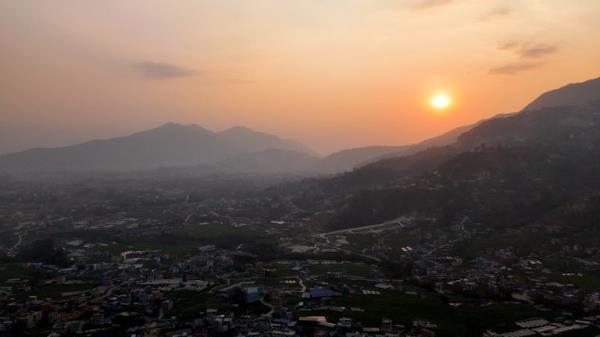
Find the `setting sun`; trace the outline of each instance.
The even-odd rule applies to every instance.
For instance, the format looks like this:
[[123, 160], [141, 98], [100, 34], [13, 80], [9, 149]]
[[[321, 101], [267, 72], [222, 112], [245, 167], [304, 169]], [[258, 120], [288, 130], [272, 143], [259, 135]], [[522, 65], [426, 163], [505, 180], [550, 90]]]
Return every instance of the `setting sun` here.
[[151, 330], [156, 337], [227, 336], [455, 336], [506, 337], [525, 336], [600, 337], [600, 0], [214, 0], [60, 0], [50, 1], [0, 0], [0, 213], [0, 336], [83, 337], [138, 335]]
[[437, 94], [430, 98], [430, 103], [433, 108], [439, 110], [443, 110], [447, 108], [451, 105], [452, 101], [451, 97], [449, 95], [445, 94]]

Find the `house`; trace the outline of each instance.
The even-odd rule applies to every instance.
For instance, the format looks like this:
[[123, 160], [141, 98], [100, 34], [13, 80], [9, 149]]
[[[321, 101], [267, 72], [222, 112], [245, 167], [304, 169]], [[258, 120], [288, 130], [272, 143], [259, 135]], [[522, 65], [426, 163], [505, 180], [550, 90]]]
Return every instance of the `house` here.
[[331, 297], [337, 297], [342, 295], [340, 293], [327, 288], [317, 287], [309, 289], [310, 297], [311, 298], [316, 299], [320, 298]]
[[245, 299], [247, 303], [252, 303], [260, 301], [263, 296], [264, 296], [266, 292], [264, 287], [262, 286], [252, 286], [250, 287], [246, 287], [242, 288], [242, 292], [243, 291], [245, 295]]

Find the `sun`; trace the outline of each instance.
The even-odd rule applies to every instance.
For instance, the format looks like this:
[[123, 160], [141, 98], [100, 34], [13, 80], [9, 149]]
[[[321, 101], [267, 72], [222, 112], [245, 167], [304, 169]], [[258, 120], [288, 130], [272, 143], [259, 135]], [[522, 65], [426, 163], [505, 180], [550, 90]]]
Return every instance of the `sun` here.
[[447, 94], [443, 93], [438, 93], [430, 98], [430, 106], [437, 110], [444, 110], [451, 106], [452, 102], [452, 98]]

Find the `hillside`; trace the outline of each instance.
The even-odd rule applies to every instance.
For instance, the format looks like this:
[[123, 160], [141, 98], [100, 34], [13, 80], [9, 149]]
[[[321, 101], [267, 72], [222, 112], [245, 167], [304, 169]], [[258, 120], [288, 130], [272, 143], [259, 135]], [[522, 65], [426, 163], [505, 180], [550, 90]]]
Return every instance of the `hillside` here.
[[304, 145], [271, 135], [242, 128], [236, 128], [217, 133], [208, 130], [196, 125], [183, 125], [171, 123], [157, 128], [122, 137], [104, 140], [98, 140], [76, 145], [58, 148], [39, 148], [0, 157], [0, 171], [9, 172], [46, 172], [63, 171], [67, 172], [80, 171], [122, 171], [155, 169], [162, 167], [180, 167], [202, 165], [213, 165], [225, 160], [238, 156], [271, 149], [277, 149], [289, 151], [309, 151]]
[[434, 137], [415, 144], [398, 146], [372, 146], [342, 150], [323, 158], [319, 164], [319, 172], [332, 173], [348, 171], [386, 158], [410, 155], [434, 147], [444, 146], [454, 143], [462, 133], [472, 128], [475, 125], [468, 125], [456, 128], [439, 136]]
[[[557, 219], [576, 217], [569, 205], [582, 205], [581, 214], [587, 214], [599, 206], [600, 180], [597, 174], [600, 170], [600, 101], [588, 96], [589, 100], [577, 105], [566, 105], [556, 100], [552, 106], [502, 115], [479, 123], [459, 135], [454, 143], [419, 151], [412, 154], [379, 160], [333, 178], [305, 181], [295, 194], [296, 201], [309, 213], [321, 214], [315, 224], [328, 230], [373, 224], [403, 216], [413, 216], [434, 219], [440, 228], [447, 228], [462, 219], [469, 219], [468, 224], [482, 226], [481, 230], [491, 232], [534, 226], [548, 226], [556, 221], [562, 223], [566, 241], [575, 237], [566, 230], [572, 225]], [[582, 231], [594, 231], [594, 221], [584, 225], [579, 221]], [[553, 94], [563, 96], [560, 89]], [[565, 90], [571, 91], [573, 87], [567, 86]]]
[[316, 174], [315, 167], [319, 161], [319, 158], [304, 152], [279, 150], [280, 149], [269, 149], [262, 151], [248, 154], [228, 159], [217, 164], [221, 172], [232, 173], [263, 174], [281, 174], [304, 175]]
[[600, 78], [594, 79], [578, 83], [569, 84], [565, 86], [545, 93], [526, 106], [523, 110], [534, 110], [549, 107], [578, 105], [596, 102], [600, 100]]

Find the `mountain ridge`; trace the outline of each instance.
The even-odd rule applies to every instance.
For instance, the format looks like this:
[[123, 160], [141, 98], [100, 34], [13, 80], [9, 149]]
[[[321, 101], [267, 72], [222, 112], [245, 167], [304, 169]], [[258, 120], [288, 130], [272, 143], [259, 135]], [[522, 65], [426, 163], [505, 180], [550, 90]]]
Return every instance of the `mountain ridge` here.
[[94, 140], [69, 146], [52, 148], [37, 148], [0, 156], [0, 171], [17, 172], [48, 171], [119, 171], [153, 169], [163, 167], [175, 167], [205, 165], [213, 165], [219, 162], [239, 155], [262, 151], [271, 148], [285, 150], [302, 151], [309, 148], [299, 143], [290, 141], [275, 136], [246, 129], [242, 140], [231, 139], [225, 134], [214, 132], [194, 124], [167, 123], [158, 127], [115, 138]]
[[[600, 92], [577, 104], [548, 98], [553, 96], [542, 95], [535, 100], [545, 107], [534, 109], [528, 109], [483, 121], [460, 135], [455, 143], [440, 147], [434, 147], [409, 155], [379, 160], [336, 177], [315, 182], [312, 187], [316, 195], [325, 195], [326, 200], [312, 206], [309, 212], [330, 214], [329, 219], [321, 225], [330, 230], [373, 224], [403, 216], [417, 215], [437, 218], [440, 225], [448, 226], [458, 219], [466, 216], [476, 223], [488, 222], [497, 228], [509, 226], [511, 221], [524, 226], [543, 223], [548, 215], [579, 201], [600, 194], [600, 182], [596, 173], [600, 167]], [[560, 90], [553, 93], [563, 97]], [[322, 210], [320, 204], [328, 205]], [[538, 211], [528, 211], [532, 207]]]
[[543, 93], [526, 106], [524, 107], [522, 111], [534, 110], [546, 107], [558, 106], [579, 105], [596, 102], [600, 100], [600, 77], [581, 82], [571, 83], [563, 86]]
[[[600, 102], [600, 78], [571, 84], [547, 92], [539, 96], [519, 112], [499, 115], [468, 125], [456, 128], [440, 135], [414, 144], [395, 146], [369, 146], [342, 150], [320, 158], [317, 153], [302, 143], [238, 125], [219, 131], [212, 131], [195, 124], [167, 123], [152, 129], [136, 132], [126, 136], [95, 140], [68, 146], [52, 148], [39, 147], [10, 154], [0, 155], [0, 172], [11, 173], [33, 172], [106, 171], [131, 171], [173, 167], [192, 167], [196, 166], [211, 167], [217, 172], [221, 170], [239, 171], [244, 167], [254, 172], [262, 167], [265, 173], [280, 172], [296, 173], [301, 172], [307, 175], [327, 175], [358, 170], [362, 167], [387, 166], [400, 158], [420, 153], [429, 154], [436, 152], [434, 148], [447, 146], [459, 142], [481, 126], [488, 127], [491, 120], [504, 120], [516, 115], [553, 107]], [[267, 150], [280, 150], [275, 152]]]

